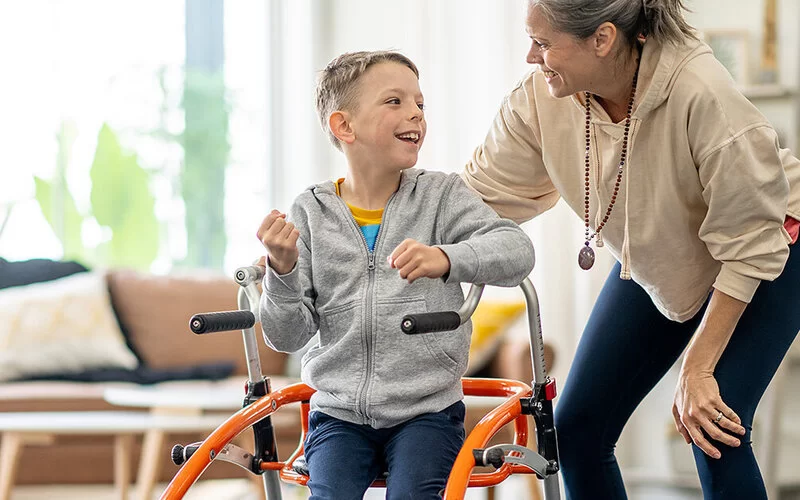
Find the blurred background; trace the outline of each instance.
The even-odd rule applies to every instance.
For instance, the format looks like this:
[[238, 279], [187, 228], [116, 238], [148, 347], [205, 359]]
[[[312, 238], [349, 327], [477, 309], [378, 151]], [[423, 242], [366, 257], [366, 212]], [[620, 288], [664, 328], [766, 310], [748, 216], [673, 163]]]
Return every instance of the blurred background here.
[[[296, 194], [309, 184], [344, 174], [344, 157], [331, 147], [318, 125], [313, 103], [315, 73], [341, 51], [396, 48], [418, 64], [430, 130], [418, 165], [429, 170], [460, 171], [476, 145], [482, 141], [503, 97], [530, 69], [524, 60], [529, 41], [523, 30], [524, 0], [408, 0], [404, 2], [365, 0], [32, 0], [0, 2], [0, 51], [5, 69], [0, 80], [0, 256], [8, 260], [43, 258], [76, 260], [92, 268], [128, 267], [159, 274], [200, 269], [228, 273], [263, 254], [254, 232], [270, 208], [286, 210]], [[800, 111], [798, 62], [800, 3], [795, 0], [687, 0], [689, 22], [699, 29], [745, 93], [775, 125], [784, 144], [796, 151]], [[581, 222], [562, 205], [525, 226], [537, 249], [537, 266], [532, 275], [540, 296], [545, 335], [556, 348], [558, 360], [555, 372], [562, 386], [580, 331], [613, 260], [605, 252], [591, 273], [580, 271], [573, 260], [582, 242]], [[664, 468], [647, 454], [648, 441], [633, 427], [620, 459], [641, 472], [643, 485], [658, 482], [648, 471]], [[669, 396], [657, 395], [658, 434], [667, 420]]]

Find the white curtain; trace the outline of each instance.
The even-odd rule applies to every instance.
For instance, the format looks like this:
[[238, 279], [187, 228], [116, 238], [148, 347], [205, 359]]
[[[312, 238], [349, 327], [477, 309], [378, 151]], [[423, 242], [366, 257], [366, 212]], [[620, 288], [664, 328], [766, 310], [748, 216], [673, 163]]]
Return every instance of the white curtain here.
[[[524, 31], [524, 2], [520, 0], [410, 0], [402, 3], [370, 0], [272, 0], [270, 15], [270, 59], [268, 139], [270, 181], [268, 207], [286, 208], [300, 189], [320, 179], [342, 177], [345, 172], [344, 158], [327, 141], [318, 124], [313, 105], [314, 74], [331, 59], [344, 51], [396, 49], [409, 56], [420, 68], [420, 84], [425, 97], [429, 132], [417, 166], [431, 170], [460, 171], [477, 145], [483, 140], [502, 99], [530, 68], [524, 60], [529, 41]], [[532, 277], [540, 299], [544, 337], [556, 348], [557, 360], [554, 372], [561, 386], [578, 339], [595, 298], [614, 260], [602, 249], [597, 265], [588, 273], [577, 267], [577, 253], [582, 244], [582, 223], [562, 202], [556, 208], [524, 226], [536, 246], [537, 262]], [[521, 292], [491, 288], [485, 295], [503, 297]]]

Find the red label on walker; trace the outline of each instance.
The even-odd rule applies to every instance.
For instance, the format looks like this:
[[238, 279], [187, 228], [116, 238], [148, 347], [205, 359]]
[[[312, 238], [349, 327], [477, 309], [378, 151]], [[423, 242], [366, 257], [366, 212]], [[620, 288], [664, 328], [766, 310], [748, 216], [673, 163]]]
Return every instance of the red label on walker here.
[[557, 396], [556, 382], [554, 378], [551, 378], [545, 385], [545, 400], [552, 400]]

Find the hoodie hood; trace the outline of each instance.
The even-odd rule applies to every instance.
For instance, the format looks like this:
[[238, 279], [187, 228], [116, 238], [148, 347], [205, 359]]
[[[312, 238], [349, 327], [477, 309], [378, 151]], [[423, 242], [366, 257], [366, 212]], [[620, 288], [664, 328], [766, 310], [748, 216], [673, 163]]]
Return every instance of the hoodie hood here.
[[[416, 184], [419, 176], [423, 174], [424, 170], [417, 168], [410, 168], [402, 171], [400, 183], [398, 191], [409, 188], [408, 185], [412, 189]], [[323, 194], [337, 195], [335, 181], [326, 181], [309, 186], [305, 191], [310, 191], [315, 194]]]
[[[689, 39], [682, 45], [664, 44], [654, 41], [647, 41], [643, 46], [636, 94], [632, 116], [642, 120], [646, 119], [650, 112], [665, 102], [669, 96], [680, 72], [690, 61], [699, 56], [712, 53], [711, 48], [702, 41]], [[573, 101], [581, 110], [585, 109], [583, 93], [572, 95]]]
[[650, 112], [665, 102], [670, 94], [680, 72], [688, 63], [698, 56], [712, 53], [710, 47], [701, 41], [689, 39], [683, 45], [663, 44], [653, 41], [646, 42], [643, 47], [639, 78], [639, 86], [643, 91], [641, 99], [634, 109], [634, 115], [641, 119], [645, 119]]

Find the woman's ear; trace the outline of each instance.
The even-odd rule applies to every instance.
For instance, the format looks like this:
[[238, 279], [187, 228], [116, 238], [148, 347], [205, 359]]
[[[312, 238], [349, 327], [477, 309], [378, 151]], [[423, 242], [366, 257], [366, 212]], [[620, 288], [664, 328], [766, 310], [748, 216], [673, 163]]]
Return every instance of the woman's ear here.
[[344, 111], [334, 111], [329, 118], [329, 125], [330, 129], [336, 138], [341, 142], [347, 144], [352, 144], [355, 140], [355, 134], [350, 124], [349, 119], [350, 117], [348, 113]]
[[618, 34], [617, 28], [613, 23], [607, 22], [603, 22], [595, 31], [592, 41], [595, 54], [600, 57], [605, 57], [611, 53], [616, 41]]

